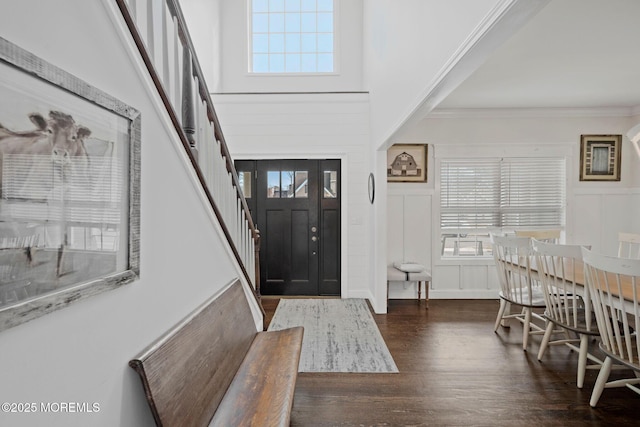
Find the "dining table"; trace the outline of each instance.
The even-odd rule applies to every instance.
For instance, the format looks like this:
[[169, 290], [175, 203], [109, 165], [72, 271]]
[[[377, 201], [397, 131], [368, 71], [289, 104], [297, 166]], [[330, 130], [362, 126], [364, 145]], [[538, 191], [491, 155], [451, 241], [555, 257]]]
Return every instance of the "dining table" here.
[[[591, 305], [587, 284], [585, 265], [582, 260], [574, 260], [575, 265], [571, 266], [571, 261], [565, 260], [564, 269], [565, 275], [564, 279], [568, 281], [576, 284], [576, 291], [584, 300], [587, 308]], [[608, 283], [612, 284], [613, 288], [611, 294], [617, 296], [622, 295], [625, 304], [632, 307], [638, 304], [638, 298], [640, 298], [636, 293], [640, 293], [640, 289], [635, 290], [634, 285], [630, 277], [626, 276], [622, 276], [618, 285], [617, 278], [614, 274], [608, 274]], [[539, 280], [539, 274], [535, 256], [531, 256], [529, 260], [529, 271], [531, 275], [531, 280]], [[501, 321], [502, 326], [508, 327], [508, 319]], [[526, 270], [526, 264], [522, 263], [521, 268]], [[505, 313], [509, 315], [509, 307]], [[560, 276], [557, 278], [564, 278]]]
[[[619, 296], [621, 294], [625, 301], [632, 302], [638, 298], [634, 298], [634, 286], [630, 277], [626, 276], [621, 276], [619, 285], [616, 275], [608, 274], [608, 283], [615, 285], [612, 291], [612, 295]], [[585, 290], [585, 294], [589, 294], [586, 291], [587, 287], [587, 283], [585, 271], [586, 271], [584, 263], [582, 260], [575, 260], [575, 268], [568, 268], [569, 266], [567, 261], [565, 261], [566, 280], [574, 283]], [[532, 271], [534, 270], [534, 266], [532, 266]]]

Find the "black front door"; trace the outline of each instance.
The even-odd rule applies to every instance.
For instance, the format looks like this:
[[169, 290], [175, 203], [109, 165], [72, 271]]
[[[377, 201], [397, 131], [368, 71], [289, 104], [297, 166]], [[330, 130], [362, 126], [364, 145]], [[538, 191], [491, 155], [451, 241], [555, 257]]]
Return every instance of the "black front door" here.
[[261, 293], [267, 295], [340, 295], [340, 197], [339, 190], [340, 160], [262, 160], [257, 161], [237, 161], [236, 165], [247, 202], [261, 234], [260, 268], [261, 282]]

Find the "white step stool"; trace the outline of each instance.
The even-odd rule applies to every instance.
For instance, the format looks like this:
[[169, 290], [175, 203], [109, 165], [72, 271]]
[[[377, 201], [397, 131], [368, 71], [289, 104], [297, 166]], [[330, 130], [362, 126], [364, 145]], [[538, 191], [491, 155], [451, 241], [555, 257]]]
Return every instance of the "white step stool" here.
[[421, 299], [421, 294], [422, 282], [425, 282], [425, 302], [426, 308], [428, 308], [429, 296], [429, 288], [431, 280], [432, 280], [431, 275], [426, 269], [419, 272], [405, 272], [398, 269], [391, 264], [387, 269], [387, 301], [389, 296], [389, 282], [416, 282], [418, 289], [418, 303]]

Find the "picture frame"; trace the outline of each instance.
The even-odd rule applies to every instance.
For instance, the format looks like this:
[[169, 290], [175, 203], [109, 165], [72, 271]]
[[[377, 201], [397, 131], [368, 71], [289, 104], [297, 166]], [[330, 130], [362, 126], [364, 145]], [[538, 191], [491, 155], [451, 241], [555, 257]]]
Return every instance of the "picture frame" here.
[[428, 144], [393, 144], [387, 151], [387, 182], [418, 182], [422, 183], [427, 182], [428, 150]]
[[26, 322], [86, 298], [133, 281], [139, 276], [140, 220], [140, 163], [141, 115], [136, 109], [0, 37], [0, 331]]
[[580, 148], [580, 181], [620, 181], [621, 177], [621, 149], [622, 135], [581, 135]]

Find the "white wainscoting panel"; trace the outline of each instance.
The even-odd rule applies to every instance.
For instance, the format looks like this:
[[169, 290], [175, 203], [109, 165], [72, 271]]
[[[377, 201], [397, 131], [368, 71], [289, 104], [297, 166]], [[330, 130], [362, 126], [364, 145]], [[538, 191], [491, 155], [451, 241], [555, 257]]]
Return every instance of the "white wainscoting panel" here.
[[460, 268], [460, 287], [464, 290], [485, 290], [489, 289], [488, 276], [489, 270], [494, 267], [491, 265], [467, 265]]
[[[389, 193], [387, 199], [387, 263], [391, 264], [396, 261], [415, 262], [422, 264], [431, 270], [431, 195], [426, 191], [419, 190], [405, 194]], [[417, 287], [415, 283], [391, 282], [388, 296], [393, 299], [417, 298]], [[394, 191], [394, 188], [390, 187], [390, 191]]]
[[637, 196], [631, 195], [629, 191], [617, 191], [613, 190], [608, 194], [597, 194], [581, 192], [574, 195], [574, 201], [575, 205], [573, 223], [573, 238], [571, 243], [591, 245], [593, 250], [603, 253], [613, 255], [617, 253], [619, 232], [638, 232], [633, 223], [635, 215], [631, 212], [637, 212]]
[[404, 256], [404, 235], [402, 231], [403, 229], [404, 215], [404, 196], [389, 194], [387, 198], [387, 251], [388, 265], [396, 261], [401, 261]]

